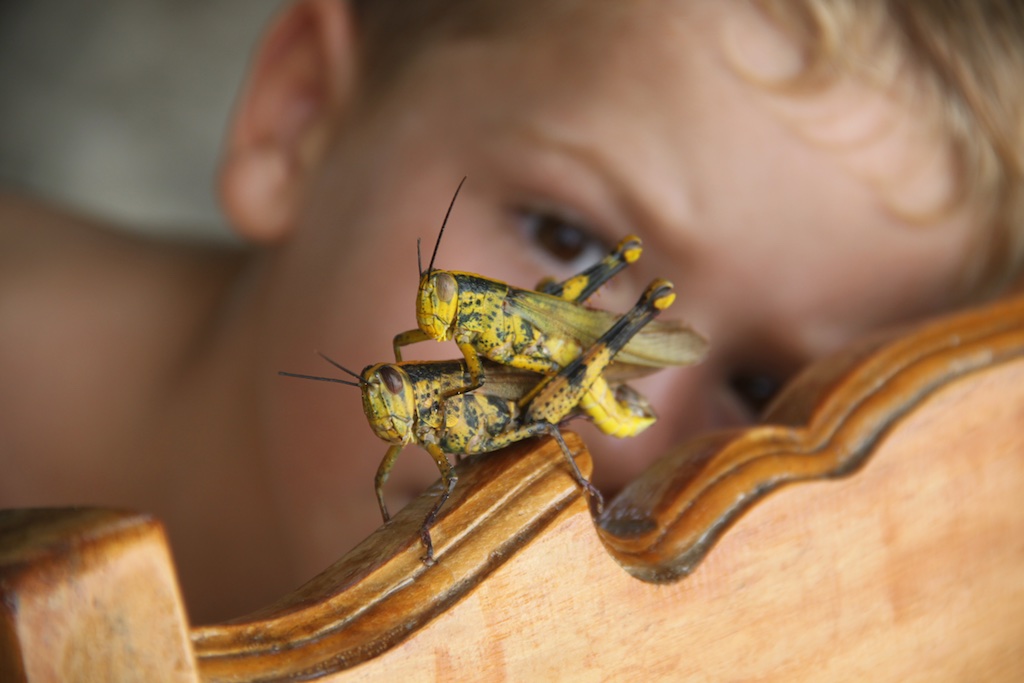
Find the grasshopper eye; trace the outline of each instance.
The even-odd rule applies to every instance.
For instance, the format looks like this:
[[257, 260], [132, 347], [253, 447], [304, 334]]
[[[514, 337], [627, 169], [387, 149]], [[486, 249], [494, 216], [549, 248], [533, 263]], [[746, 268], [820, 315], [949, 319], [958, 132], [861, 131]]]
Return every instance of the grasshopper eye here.
[[451, 302], [455, 295], [457, 290], [457, 285], [453, 276], [446, 272], [441, 272], [435, 279], [437, 293], [440, 300], [445, 303]]
[[390, 366], [386, 365], [380, 368], [379, 373], [383, 380], [386, 387], [391, 394], [396, 395], [402, 392], [403, 386], [402, 378], [396, 369]]

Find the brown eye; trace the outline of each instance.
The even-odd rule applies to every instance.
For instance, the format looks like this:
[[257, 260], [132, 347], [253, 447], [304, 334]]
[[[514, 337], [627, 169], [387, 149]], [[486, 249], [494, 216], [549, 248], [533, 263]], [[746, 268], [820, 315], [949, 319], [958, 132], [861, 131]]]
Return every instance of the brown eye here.
[[541, 249], [548, 257], [570, 269], [586, 267], [600, 259], [607, 250], [606, 245], [585, 226], [560, 216], [557, 212], [528, 210], [520, 210], [519, 220], [525, 238]]
[[386, 387], [391, 394], [397, 395], [402, 391], [403, 383], [399, 372], [391, 366], [386, 365], [380, 368], [379, 373]]
[[568, 262], [579, 258], [591, 241], [590, 237], [577, 227], [550, 215], [537, 216], [535, 227], [535, 238], [539, 245], [557, 259]]
[[753, 416], [760, 416], [782, 387], [783, 381], [777, 378], [765, 374], [751, 373], [738, 373], [729, 378], [729, 386]]
[[445, 271], [437, 275], [435, 279], [436, 290], [441, 301], [448, 304], [454, 297], [457, 291], [457, 284], [453, 276]]

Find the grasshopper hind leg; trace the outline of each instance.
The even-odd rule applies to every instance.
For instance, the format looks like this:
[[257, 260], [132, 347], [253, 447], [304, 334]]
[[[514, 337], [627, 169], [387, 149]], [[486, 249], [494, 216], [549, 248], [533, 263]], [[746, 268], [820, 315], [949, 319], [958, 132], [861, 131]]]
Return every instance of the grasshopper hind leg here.
[[642, 250], [641, 240], [633, 235], [629, 235], [618, 243], [611, 253], [597, 263], [565, 281], [557, 282], [550, 278], [541, 281], [536, 287], [537, 291], [549, 294], [577, 303], [583, 303], [601, 287], [628, 265], [634, 262], [640, 257]]
[[571, 468], [574, 477], [583, 490], [588, 494], [593, 515], [600, 515], [603, 511], [604, 503], [602, 494], [581, 472], [575, 460], [574, 454], [569, 449], [557, 425], [549, 423], [538, 423], [543, 427], [542, 432], [554, 438], [560, 447]]
[[656, 422], [657, 416], [654, 410], [647, 400], [633, 388], [623, 384], [612, 386], [601, 376], [580, 401], [579, 407], [592, 421], [599, 430], [608, 435], [620, 438], [635, 436], [641, 433]]
[[591, 505], [591, 510], [600, 515], [603, 509], [603, 497], [599, 490], [583, 475], [576, 462], [573, 454], [562, 436], [558, 424], [547, 421], [534, 421], [515, 429], [508, 431], [492, 439], [492, 445], [496, 448], [501, 448], [524, 440], [528, 438], [546, 435], [552, 437], [558, 444], [570, 467], [573, 477], [579, 485], [588, 495]]
[[[656, 422], [657, 417], [644, 400], [630, 389], [625, 396], [620, 396], [603, 379], [599, 379], [579, 404], [581, 408], [601, 431], [612, 436], [623, 437], [638, 435]], [[583, 303], [602, 286], [609, 281], [628, 265], [636, 261], [642, 253], [642, 242], [637, 236], [630, 235], [625, 238], [602, 260], [578, 274], [562, 282], [556, 282], [552, 277], [541, 281], [537, 286], [537, 290], [576, 303]]]
[[666, 280], [659, 279], [652, 282], [634, 307], [615, 322], [591, 347], [555, 375], [548, 376], [528, 395], [529, 403], [522, 406], [528, 425], [523, 431], [533, 435], [544, 433], [556, 439], [570, 463], [574, 476], [596, 504], [599, 513], [604, 505], [600, 492], [582, 474], [556, 426], [573, 412], [601, 378], [602, 374], [618, 353], [639, 331], [662, 311], [670, 306], [675, 298], [672, 284]]
[[602, 377], [604, 372], [618, 354], [638, 332], [662, 311], [670, 306], [675, 298], [672, 284], [666, 280], [659, 279], [652, 282], [634, 307], [617, 320], [595, 343], [557, 373], [546, 378], [534, 390], [527, 394], [522, 406], [530, 422], [545, 422], [556, 424], [565, 419]]

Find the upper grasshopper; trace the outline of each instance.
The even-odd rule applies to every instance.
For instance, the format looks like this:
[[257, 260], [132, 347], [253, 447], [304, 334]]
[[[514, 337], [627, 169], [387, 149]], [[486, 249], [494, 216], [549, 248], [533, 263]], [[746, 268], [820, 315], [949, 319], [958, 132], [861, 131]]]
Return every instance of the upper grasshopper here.
[[[418, 328], [397, 335], [394, 339], [395, 360], [401, 361], [402, 346], [431, 339], [456, 342], [468, 365], [469, 379], [463, 386], [450, 388], [448, 396], [475, 389], [485, 382], [481, 357], [499, 364], [549, 375], [573, 361], [611, 325], [617, 315], [581, 305], [597, 290], [642, 253], [639, 237], [628, 236], [601, 262], [560, 283], [542, 282], [539, 291], [519, 288], [472, 273], [433, 269], [442, 234], [458, 193], [458, 188], [446, 214], [426, 272], [421, 267], [416, 309]], [[702, 359], [708, 346], [703, 337], [681, 322], [658, 322], [646, 327], [620, 352], [617, 363], [644, 366], [648, 372], [661, 367], [693, 364]], [[615, 436], [636, 435], [655, 421], [653, 411], [637, 411], [634, 403], [617, 398], [605, 380], [599, 376], [579, 404], [601, 430]]]
[[[398, 455], [405, 445], [416, 442], [425, 448], [435, 461], [441, 476], [443, 490], [423, 522], [420, 534], [426, 550], [425, 563], [433, 563], [433, 547], [429, 530], [458, 480], [445, 454], [472, 454], [492, 451], [533, 436], [548, 434], [558, 442], [577, 481], [590, 495], [600, 511], [601, 495], [579, 470], [559, 431], [559, 423], [579, 413], [581, 402], [607, 370], [613, 359], [639, 331], [675, 299], [671, 283], [658, 279], [651, 284], [634, 308], [619, 318], [579, 356], [553, 374], [541, 375], [525, 370], [489, 367], [487, 384], [474, 390], [457, 392], [470, 378], [470, 365], [464, 361], [414, 361], [370, 365], [359, 376], [327, 358], [333, 365], [357, 378], [358, 382], [291, 373], [279, 373], [288, 376], [352, 384], [361, 388], [363, 408], [373, 431], [390, 444], [375, 477], [376, 494], [384, 522], [390, 518], [383, 496], [383, 487]], [[617, 397], [637, 413], [648, 410], [644, 402], [627, 389]]]

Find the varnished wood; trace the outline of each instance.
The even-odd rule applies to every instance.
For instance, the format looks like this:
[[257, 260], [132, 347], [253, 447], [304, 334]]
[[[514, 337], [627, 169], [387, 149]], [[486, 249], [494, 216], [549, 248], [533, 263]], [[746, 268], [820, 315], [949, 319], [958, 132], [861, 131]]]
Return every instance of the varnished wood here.
[[1024, 298], [1000, 306], [942, 320], [893, 341], [871, 340], [814, 366], [796, 380], [768, 411], [761, 426], [732, 433], [713, 435], [684, 444], [660, 460], [611, 503], [601, 520], [602, 537], [618, 561], [634, 575], [649, 581], [668, 581], [689, 573], [727, 529], [750, 507], [780, 486], [796, 482], [848, 475], [863, 466], [885, 435], [939, 389], [971, 373], [1024, 357]]
[[[299, 680], [349, 668], [388, 650], [422, 629], [432, 620], [452, 608], [518, 552], [546, 532], [567, 511], [590, 520], [577, 485], [558, 446], [550, 438], [539, 444], [524, 444], [463, 464], [458, 484], [432, 531], [437, 564], [429, 568], [420, 561], [423, 551], [418, 532], [427, 509], [433, 504], [438, 491], [429, 491], [325, 573], [279, 603], [230, 624], [196, 629], [192, 635], [205, 681]], [[571, 449], [582, 450], [581, 442], [573, 434], [566, 437]], [[580, 467], [589, 476], [589, 455]]]
[[165, 535], [159, 523], [143, 515], [92, 509], [35, 509], [0, 511], [0, 682], [144, 681], [186, 683], [199, 680], [188, 633], [188, 625]]
[[[545, 440], [463, 463], [459, 484], [433, 532], [439, 563], [428, 569], [419, 561], [418, 524], [437, 491], [429, 492], [325, 573], [277, 603], [233, 622], [193, 629], [190, 636], [199, 676], [204, 681], [318, 680], [443, 680], [473, 678], [524, 680], [963, 680], [1014, 681], [1024, 677], [1024, 412], [1024, 298], [939, 321], [891, 341], [877, 339], [812, 368], [780, 398], [761, 427], [703, 437], [666, 455], [612, 503], [595, 525], [557, 447]], [[49, 625], [37, 620], [29, 631], [18, 630], [21, 611], [6, 609], [3, 652], [43, 660]], [[4, 606], [21, 600], [20, 587], [2, 579]], [[1, 575], [32, 576], [37, 562], [31, 558]], [[83, 529], [63, 528], [71, 558]], [[58, 604], [72, 614], [91, 609], [70, 599]], [[4, 557], [11, 557], [13, 524], [6, 523]], [[92, 576], [114, 575], [115, 555], [108, 562]], [[97, 647], [96, 639], [83, 636], [69, 648]]]

